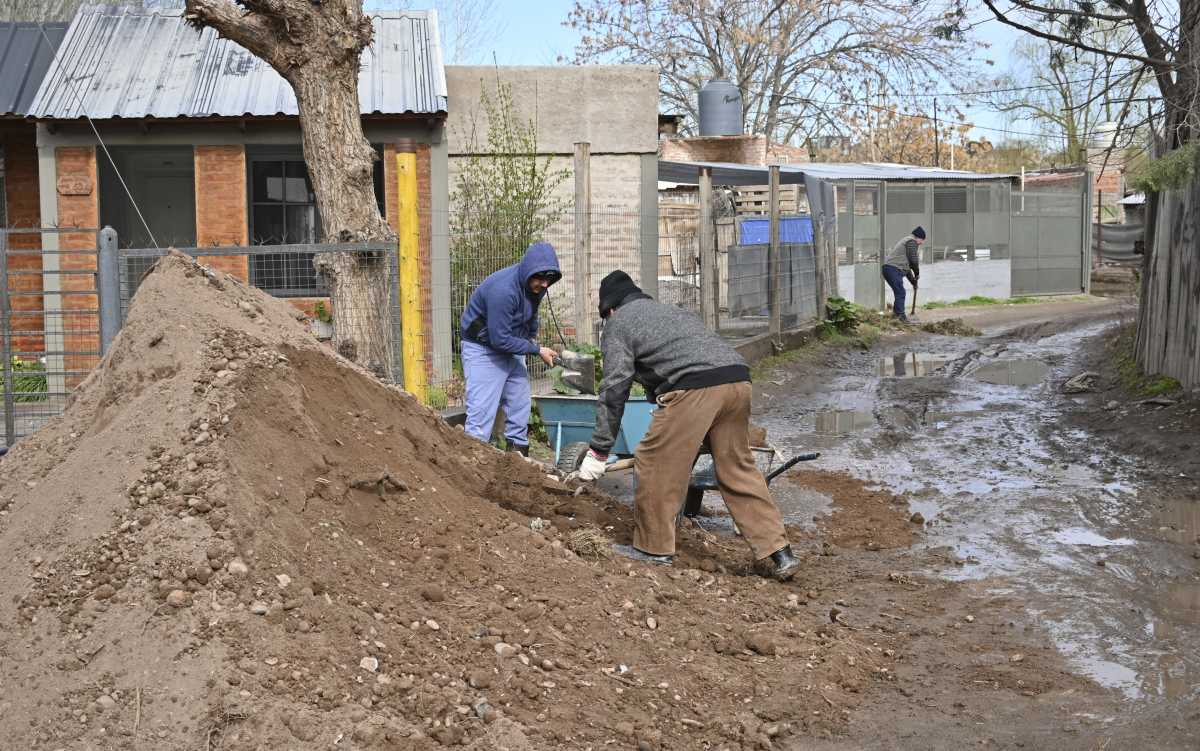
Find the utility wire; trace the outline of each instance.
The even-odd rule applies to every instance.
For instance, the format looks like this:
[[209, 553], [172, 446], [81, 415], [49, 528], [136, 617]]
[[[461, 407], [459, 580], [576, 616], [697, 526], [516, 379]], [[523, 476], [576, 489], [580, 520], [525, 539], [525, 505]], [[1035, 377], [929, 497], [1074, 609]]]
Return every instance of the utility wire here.
[[[63, 67], [60, 62], [57, 66], [64, 81], [68, 83], [73, 94], [77, 96], [80, 110], [87, 121], [97, 140], [109, 161], [124, 191], [127, 196], [155, 249], [160, 248], [150, 228], [109, 150], [92, 119], [84, 106], [84, 94], [75, 84], [71, 77], [63, 72]], [[49, 47], [54, 51], [54, 60], [57, 64], [59, 60], [58, 52], [60, 48], [55, 45], [45, 31], [44, 25], [38, 24], [39, 31]]]

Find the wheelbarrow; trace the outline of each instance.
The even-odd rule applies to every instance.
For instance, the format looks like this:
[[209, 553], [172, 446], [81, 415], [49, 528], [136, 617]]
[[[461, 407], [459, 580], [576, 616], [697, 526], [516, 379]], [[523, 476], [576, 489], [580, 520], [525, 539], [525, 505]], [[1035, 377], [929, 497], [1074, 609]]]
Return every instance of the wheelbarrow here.
[[[598, 397], [591, 395], [553, 395], [533, 396], [541, 415], [551, 444], [555, 449], [555, 464], [564, 474], [578, 469], [584, 459], [595, 424], [595, 413]], [[649, 428], [656, 404], [643, 398], [628, 399], [618, 435], [609, 458], [608, 472], [633, 468], [633, 453]], [[690, 517], [699, 515], [704, 491], [720, 489], [712, 461], [701, 462], [701, 458], [710, 453], [706, 444], [695, 458], [684, 503], [683, 514]], [[768, 484], [800, 462], [819, 459], [820, 453], [803, 453], [774, 465], [781, 455], [774, 447], [752, 447], [756, 462]]]

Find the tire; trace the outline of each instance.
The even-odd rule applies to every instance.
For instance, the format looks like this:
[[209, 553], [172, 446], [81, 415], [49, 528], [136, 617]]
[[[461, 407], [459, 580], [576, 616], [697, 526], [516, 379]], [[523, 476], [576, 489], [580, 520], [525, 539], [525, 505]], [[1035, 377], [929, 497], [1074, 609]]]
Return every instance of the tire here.
[[564, 473], [568, 473], [573, 472], [579, 469], [589, 449], [589, 445], [583, 441], [569, 444], [561, 450], [557, 464], [557, 468]]

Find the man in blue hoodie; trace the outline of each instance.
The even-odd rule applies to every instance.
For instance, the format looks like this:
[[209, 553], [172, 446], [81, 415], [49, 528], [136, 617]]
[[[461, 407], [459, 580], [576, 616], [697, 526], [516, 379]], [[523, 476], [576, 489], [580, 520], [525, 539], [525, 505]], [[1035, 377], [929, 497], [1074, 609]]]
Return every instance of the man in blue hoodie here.
[[505, 416], [505, 438], [509, 450], [528, 455], [528, 423], [531, 406], [529, 379], [525, 361], [526, 355], [537, 355], [550, 367], [556, 354], [555, 350], [537, 344], [539, 306], [549, 287], [562, 277], [554, 248], [549, 243], [538, 242], [530, 245], [521, 261], [489, 275], [473, 293], [461, 318], [462, 362], [466, 382], [467, 434], [485, 442], [490, 440], [497, 409], [503, 405]]

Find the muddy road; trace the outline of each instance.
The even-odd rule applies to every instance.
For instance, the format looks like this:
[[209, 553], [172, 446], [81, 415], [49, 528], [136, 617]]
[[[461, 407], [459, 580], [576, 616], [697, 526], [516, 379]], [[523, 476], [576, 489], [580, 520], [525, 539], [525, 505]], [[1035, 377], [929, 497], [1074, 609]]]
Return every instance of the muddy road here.
[[[915, 333], [885, 338], [869, 352], [829, 349], [776, 370], [757, 384], [756, 419], [785, 454], [819, 449], [815, 476], [802, 475], [773, 489], [790, 523], [833, 534], [853, 524], [853, 509], [842, 509], [835, 483], [826, 494], [815, 488], [824, 474], [840, 472], [905, 500], [919, 533], [904, 551], [858, 554], [867, 570], [907, 565], [902, 574], [959, 585], [945, 591], [975, 613], [962, 613], [946, 634], [943, 615], [956, 604], [914, 615], [910, 632], [935, 636], [916, 640], [907, 696], [882, 695], [851, 719], [849, 737], [829, 741], [829, 747], [954, 748], [981, 745], [1061, 748], [1196, 748], [1200, 738], [1200, 493], [1197, 493], [1188, 435], [1200, 441], [1195, 407], [1173, 411], [1183, 417], [1157, 426], [1154, 410], [1112, 385], [1111, 374], [1100, 372], [1103, 394], [1062, 394], [1062, 382], [1088, 368], [1105, 367], [1100, 349], [1131, 309], [1093, 299], [1001, 314], [972, 311], [967, 319], [986, 334], [975, 339]], [[1003, 668], [1025, 662], [1025, 652], [1009, 655], [1009, 666], [983, 656], [997, 651], [997, 639], [1042, 650], [1043, 666], [1022, 681], [1041, 680], [1040, 686], [1008, 686], [985, 670], [969, 678], [972, 668], [994, 664]], [[1138, 451], [1171, 431], [1178, 451]]]

